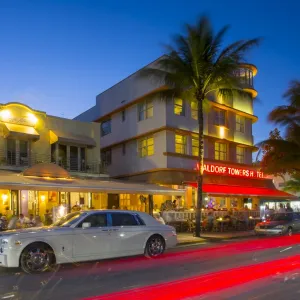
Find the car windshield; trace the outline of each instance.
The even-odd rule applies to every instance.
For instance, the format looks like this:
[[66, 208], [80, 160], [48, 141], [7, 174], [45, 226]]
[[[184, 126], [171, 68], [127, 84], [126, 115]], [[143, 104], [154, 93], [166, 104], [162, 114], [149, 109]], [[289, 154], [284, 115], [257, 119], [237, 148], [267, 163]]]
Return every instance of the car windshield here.
[[272, 221], [291, 221], [293, 219], [293, 215], [290, 213], [286, 213], [288, 214], [277, 214], [271, 215], [269, 219]]
[[84, 216], [86, 215], [86, 213], [78, 212], [72, 212], [74, 213], [70, 213], [65, 216], [61, 218], [52, 225], [52, 226], [59, 227], [69, 227], [74, 224], [80, 219]]

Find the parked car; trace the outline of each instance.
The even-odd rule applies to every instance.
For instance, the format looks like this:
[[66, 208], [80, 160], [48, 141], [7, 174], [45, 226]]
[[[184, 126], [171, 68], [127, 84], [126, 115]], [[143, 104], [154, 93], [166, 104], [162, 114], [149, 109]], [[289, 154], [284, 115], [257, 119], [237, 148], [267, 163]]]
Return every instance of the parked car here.
[[52, 225], [47, 227], [33, 228], [6, 231], [0, 234], [0, 266], [5, 267], [20, 267], [27, 273], [37, 273], [50, 270], [56, 265], [66, 263], [88, 261], [144, 254], [149, 257], [154, 258], [163, 254], [166, 248], [174, 247], [177, 242], [176, 230], [170, 226], [161, 224], [154, 218], [146, 213], [130, 211], [112, 210], [94, 210], [92, 211], [74, 212], [67, 215]]
[[258, 235], [284, 235], [286, 234], [290, 236], [295, 232], [299, 232], [300, 230], [300, 213], [296, 212], [292, 213], [293, 212], [289, 213], [276, 213], [270, 216], [266, 221], [259, 223], [255, 226], [255, 234]]

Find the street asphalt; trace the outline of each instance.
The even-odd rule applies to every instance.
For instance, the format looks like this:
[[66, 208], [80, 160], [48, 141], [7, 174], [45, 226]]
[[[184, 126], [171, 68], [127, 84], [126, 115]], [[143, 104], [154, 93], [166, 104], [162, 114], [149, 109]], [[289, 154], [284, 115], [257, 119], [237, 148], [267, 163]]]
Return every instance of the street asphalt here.
[[[16, 269], [0, 269], [0, 299], [27, 300], [43, 299], [68, 300], [78, 299], [139, 288], [150, 285], [179, 280], [214, 272], [244, 266], [259, 264], [299, 254], [300, 246], [299, 238], [293, 245], [288, 245], [284, 239], [274, 243], [272, 238], [257, 239], [238, 241], [230, 241], [210, 244], [184, 245], [168, 251], [161, 259], [151, 260], [141, 257], [127, 258], [86, 263], [62, 265], [56, 273], [47, 273], [36, 275], [27, 275]], [[299, 288], [300, 279], [298, 274], [295, 270], [286, 276], [282, 274], [271, 278], [264, 279], [206, 295], [196, 296], [194, 299], [300, 299]]]
[[246, 284], [239, 285], [220, 291], [190, 298], [189, 300], [246, 300], [244, 299], [253, 300], [300, 300], [300, 268], [298, 271], [294, 271], [290, 272], [280, 273], [260, 280], [252, 281]]

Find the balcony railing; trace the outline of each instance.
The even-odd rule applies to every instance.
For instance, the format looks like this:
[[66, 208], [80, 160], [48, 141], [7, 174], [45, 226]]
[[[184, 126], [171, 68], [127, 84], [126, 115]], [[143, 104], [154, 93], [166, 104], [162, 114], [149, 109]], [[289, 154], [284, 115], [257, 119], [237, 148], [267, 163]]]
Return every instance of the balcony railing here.
[[58, 162], [55, 161], [51, 155], [40, 154], [31, 152], [30, 153], [19, 151], [5, 151], [0, 149], [0, 169], [10, 169], [21, 170], [32, 166], [37, 164], [44, 163], [57, 163], [57, 164], [70, 172], [76, 172], [92, 174], [106, 174], [107, 170], [106, 166], [102, 163], [94, 161], [87, 161], [83, 160], [79, 161], [78, 158], [74, 158], [70, 157], [68, 160], [66, 157], [59, 157]]
[[250, 70], [246, 68], [241, 68], [236, 71], [235, 72], [235, 76], [239, 77], [240, 84], [242, 88], [254, 88], [253, 79], [253, 72]]

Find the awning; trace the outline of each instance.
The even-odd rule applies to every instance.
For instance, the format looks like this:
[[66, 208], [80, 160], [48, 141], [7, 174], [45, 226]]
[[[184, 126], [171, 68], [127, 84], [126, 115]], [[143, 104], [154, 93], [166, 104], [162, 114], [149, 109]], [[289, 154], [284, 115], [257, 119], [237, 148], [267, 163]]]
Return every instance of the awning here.
[[6, 137], [16, 138], [20, 139], [31, 140], [37, 140], [41, 137], [40, 136], [36, 130], [32, 127], [21, 125], [16, 124], [4, 123], [6, 132]]
[[[252, 187], [232, 186], [226, 185], [208, 184], [204, 184], [203, 187], [203, 192], [206, 193], [214, 195], [224, 195], [247, 196], [256, 196], [268, 198], [274, 198], [293, 199], [297, 199], [297, 197], [288, 193], [276, 189], [266, 188]], [[198, 183], [194, 182], [189, 182], [188, 185], [196, 188]]]
[[68, 144], [73, 144], [78, 145], [91, 147], [95, 147], [96, 143], [94, 139], [87, 136], [79, 135], [78, 135], [60, 130], [50, 130], [50, 143], [52, 144], [56, 142], [58, 142]]
[[106, 179], [99, 179], [65, 178], [63, 179], [32, 176], [24, 176], [21, 174], [17, 174], [13, 172], [5, 171], [0, 171], [0, 189], [17, 190], [49, 191], [66, 192], [82, 192], [101, 193], [124, 194], [162, 195], [169, 196], [185, 196], [185, 189], [174, 189], [153, 184], [140, 183], [136, 183], [128, 181], [122, 181]]

